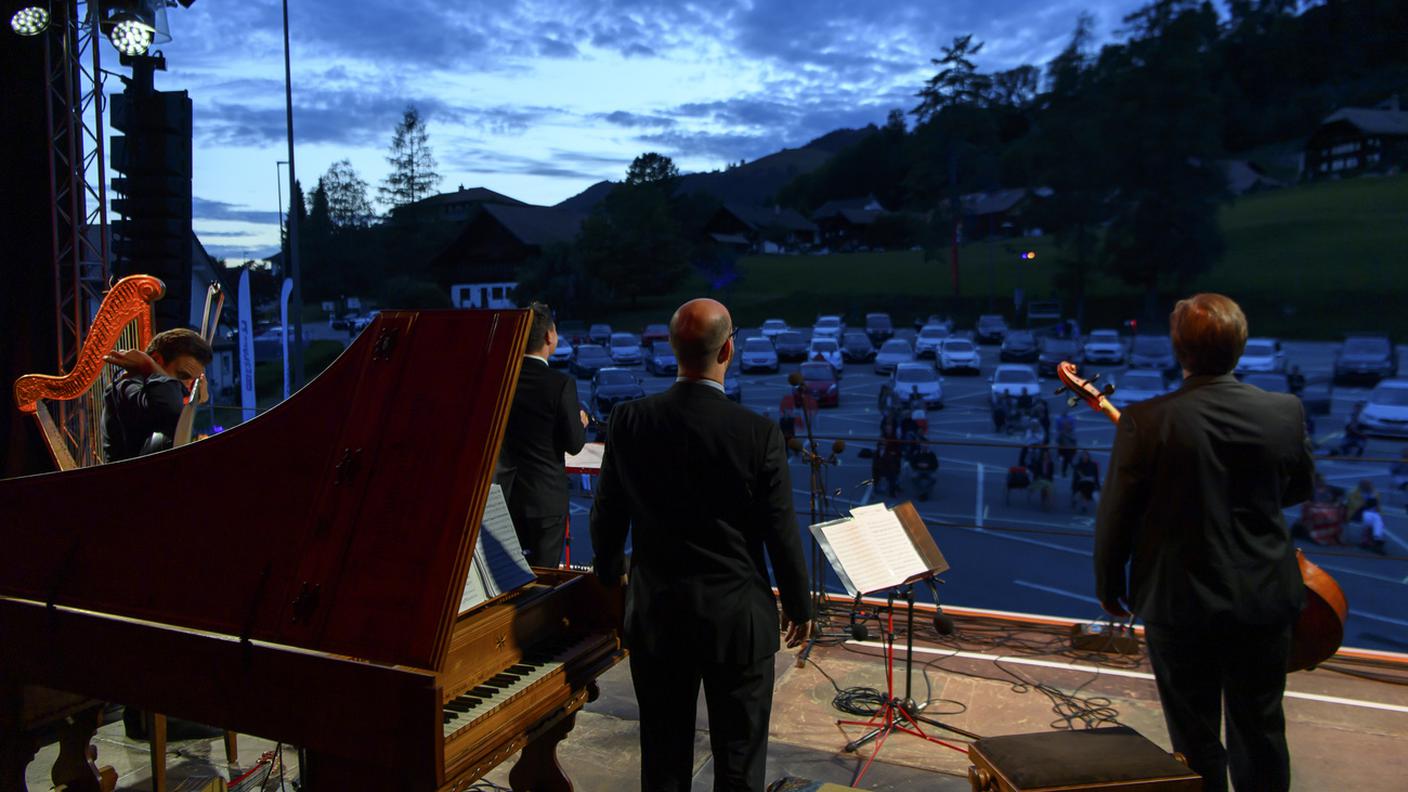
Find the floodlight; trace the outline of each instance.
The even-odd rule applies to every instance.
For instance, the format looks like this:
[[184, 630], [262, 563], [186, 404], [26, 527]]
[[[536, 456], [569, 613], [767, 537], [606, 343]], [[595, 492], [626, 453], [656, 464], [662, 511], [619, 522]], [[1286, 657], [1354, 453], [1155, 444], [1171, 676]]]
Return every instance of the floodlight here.
[[21, 9], [14, 14], [11, 20], [11, 27], [19, 35], [28, 37], [38, 35], [47, 29], [50, 19], [49, 11], [45, 8], [38, 6], [30, 6]]
[[110, 41], [116, 50], [124, 56], [137, 56], [145, 54], [153, 43], [154, 27], [134, 14], [125, 14], [113, 20], [114, 24], [109, 32]]

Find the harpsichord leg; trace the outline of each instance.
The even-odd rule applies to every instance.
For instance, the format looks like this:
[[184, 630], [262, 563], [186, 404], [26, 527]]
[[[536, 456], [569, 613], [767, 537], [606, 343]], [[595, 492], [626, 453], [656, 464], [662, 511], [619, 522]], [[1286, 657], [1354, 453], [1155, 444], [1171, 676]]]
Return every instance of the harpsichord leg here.
[[518, 761], [511, 770], [509, 776], [510, 786], [514, 792], [573, 792], [573, 785], [559, 763], [556, 754], [556, 747], [574, 727], [577, 712], [573, 711], [525, 745]]
[[90, 743], [102, 719], [102, 707], [95, 707], [64, 719], [57, 727], [59, 754], [51, 771], [51, 779], [55, 787], [62, 787], [68, 792], [103, 792], [102, 777], [96, 763], [97, 749]]

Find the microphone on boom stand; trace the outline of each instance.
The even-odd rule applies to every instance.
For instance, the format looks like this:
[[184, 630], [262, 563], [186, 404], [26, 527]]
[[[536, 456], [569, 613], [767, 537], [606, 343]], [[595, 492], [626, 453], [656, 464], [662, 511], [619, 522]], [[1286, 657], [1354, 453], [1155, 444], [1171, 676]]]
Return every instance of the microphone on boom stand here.
[[932, 577], [925, 580], [933, 596], [935, 607], [935, 613], [933, 619], [933, 626], [938, 633], [945, 636], [954, 634], [956, 628], [952, 618], [943, 612], [939, 599], [936, 581]]

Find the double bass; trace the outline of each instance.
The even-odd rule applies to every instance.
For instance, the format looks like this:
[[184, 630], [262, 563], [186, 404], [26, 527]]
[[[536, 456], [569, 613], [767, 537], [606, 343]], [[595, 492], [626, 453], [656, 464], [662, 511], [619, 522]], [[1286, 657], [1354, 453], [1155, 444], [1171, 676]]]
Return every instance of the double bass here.
[[[1341, 588], [1331, 575], [1305, 557], [1298, 547], [1296, 553], [1298, 565], [1306, 588], [1306, 601], [1293, 629], [1292, 644], [1287, 663], [1287, 671], [1309, 670], [1333, 656], [1342, 644], [1347, 611], [1347, 600]], [[1073, 396], [1117, 424], [1122, 413], [1106, 398], [1115, 391], [1111, 384], [1099, 390], [1089, 381], [1079, 376], [1076, 366], [1064, 360], [1057, 367], [1057, 375], [1064, 388], [1057, 393], [1069, 391]]]

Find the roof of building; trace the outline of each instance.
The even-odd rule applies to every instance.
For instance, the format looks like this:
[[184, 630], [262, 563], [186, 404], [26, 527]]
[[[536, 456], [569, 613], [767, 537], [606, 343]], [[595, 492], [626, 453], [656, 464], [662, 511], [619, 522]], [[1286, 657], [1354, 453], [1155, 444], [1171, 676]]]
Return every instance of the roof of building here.
[[1408, 111], [1373, 108], [1342, 108], [1327, 116], [1322, 122], [1322, 126], [1338, 122], [1348, 123], [1365, 133], [1371, 134], [1397, 136], [1408, 136]]
[[867, 196], [832, 200], [825, 202], [812, 213], [811, 218], [815, 220], [839, 215], [844, 216], [854, 222], [872, 222], [875, 217], [888, 211], [872, 194]]
[[1004, 212], [1011, 209], [1027, 196], [1029, 191], [1024, 188], [1017, 188], [967, 194], [960, 197], [965, 214], [980, 216]]
[[435, 195], [405, 206], [399, 209], [421, 209], [444, 205], [479, 203], [484, 204], [494, 204], [514, 206], [528, 206], [523, 202], [484, 187], [474, 187], [466, 189], [461, 186], [457, 191]]
[[1218, 164], [1222, 170], [1226, 179], [1228, 190], [1235, 195], [1239, 195], [1255, 189], [1280, 187], [1285, 186], [1281, 181], [1266, 175], [1257, 165], [1246, 160], [1222, 160]]
[[723, 205], [723, 210], [729, 212], [746, 225], [755, 230], [767, 228], [779, 228], [792, 231], [816, 232], [817, 226], [793, 209], [786, 209], [776, 206], [770, 207], [752, 206], [730, 203]]
[[506, 205], [486, 203], [479, 206], [479, 211], [490, 216], [523, 244], [539, 247], [556, 242], [571, 242], [577, 235], [586, 216], [566, 210], [526, 204]]

